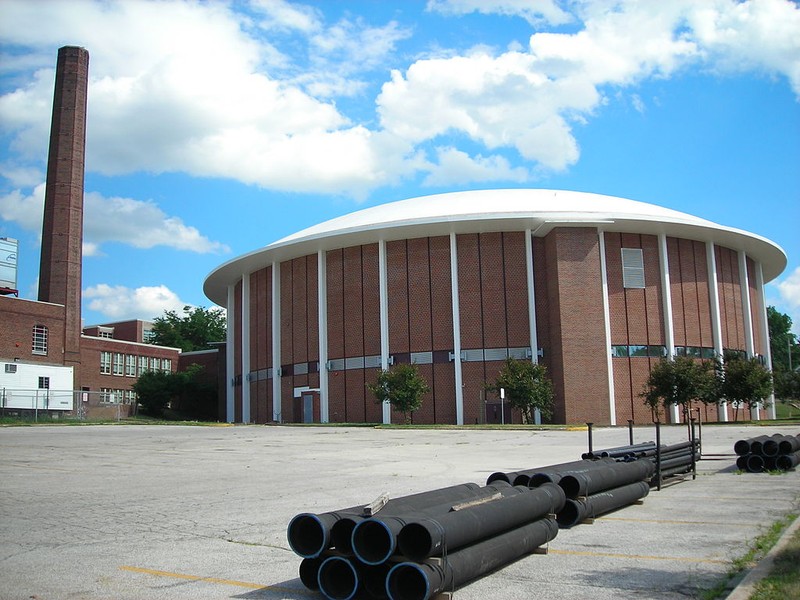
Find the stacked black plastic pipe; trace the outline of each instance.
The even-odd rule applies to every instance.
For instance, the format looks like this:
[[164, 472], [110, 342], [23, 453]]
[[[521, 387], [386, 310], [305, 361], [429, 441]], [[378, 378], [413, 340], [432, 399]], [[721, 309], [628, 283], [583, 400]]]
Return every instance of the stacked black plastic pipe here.
[[566, 528], [636, 502], [648, 494], [651, 486], [662, 477], [691, 471], [699, 457], [699, 442], [690, 442], [657, 448], [654, 442], [606, 449], [590, 453], [580, 460], [518, 471], [492, 473], [483, 487], [471, 482], [389, 500], [374, 516], [367, 516], [362, 505], [320, 514], [300, 513], [291, 520], [287, 533], [290, 546], [303, 560], [300, 566], [300, 579], [307, 588], [320, 591], [327, 599], [346, 600], [357, 597], [397, 600], [427, 600], [443, 591], [451, 590], [528, 554], [556, 537], [559, 527]]
[[[649, 460], [624, 462], [608, 455], [602, 455], [602, 458], [586, 458], [582, 460], [508, 473], [499, 472], [491, 474], [487, 482], [505, 481], [517, 484], [526, 484], [534, 489], [546, 485], [557, 484], [564, 492], [566, 498], [563, 508], [557, 512], [557, 522], [560, 528], [568, 528], [587, 520], [634, 503], [647, 495], [650, 488], [649, 480], [654, 471], [654, 464]], [[625, 452], [619, 456], [630, 456], [630, 452]]]
[[775, 434], [771, 436], [764, 435], [737, 441], [734, 445], [734, 451], [738, 456], [736, 463], [738, 468], [753, 473], [776, 470], [787, 471], [800, 464], [800, 435], [793, 435]]
[[291, 548], [304, 559], [300, 566], [300, 579], [309, 589], [318, 590], [327, 598], [347, 600], [356, 596], [397, 600], [426, 600], [442, 591], [452, 589], [530, 553], [556, 536], [559, 527], [552, 515], [564, 507], [565, 493], [554, 484], [534, 489], [498, 481], [482, 487], [469, 483], [390, 500], [372, 517], [365, 516], [363, 505], [321, 514], [302, 513], [294, 517], [288, 527], [287, 535]]

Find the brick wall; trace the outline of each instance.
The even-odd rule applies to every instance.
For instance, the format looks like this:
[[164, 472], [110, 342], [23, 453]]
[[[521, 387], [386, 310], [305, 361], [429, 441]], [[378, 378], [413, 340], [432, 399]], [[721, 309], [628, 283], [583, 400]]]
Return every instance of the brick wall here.
[[723, 348], [739, 350], [746, 350], [746, 345], [744, 331], [744, 321], [740, 272], [737, 252], [720, 246], [715, 246], [720, 302], [720, 319], [722, 332]]
[[551, 347], [545, 349], [556, 393], [555, 421], [568, 423], [584, 421], [599, 423], [610, 423], [609, 405], [607, 355], [598, 234], [594, 228], [556, 228], [547, 235], [545, 241], [545, 258], [548, 277], [547, 297]]
[[121, 390], [130, 390], [138, 377], [125, 374], [123, 361], [123, 375], [105, 374], [100, 373], [100, 353], [104, 351], [122, 355], [143, 356], [150, 358], [167, 359], [171, 361], [171, 372], [177, 371], [178, 367], [180, 352], [176, 349], [119, 340], [84, 336], [81, 341], [82, 353], [82, 360], [80, 366], [76, 370], [76, 387], [80, 389], [87, 389], [91, 391], [98, 391], [102, 388]]
[[[0, 296], [0, 358], [13, 362], [15, 358], [23, 362], [27, 362], [59, 365], [63, 364], [64, 346], [64, 307], [60, 305], [26, 300], [8, 296]], [[32, 338], [33, 328], [36, 324], [46, 326], [48, 332], [47, 355], [33, 354]]]

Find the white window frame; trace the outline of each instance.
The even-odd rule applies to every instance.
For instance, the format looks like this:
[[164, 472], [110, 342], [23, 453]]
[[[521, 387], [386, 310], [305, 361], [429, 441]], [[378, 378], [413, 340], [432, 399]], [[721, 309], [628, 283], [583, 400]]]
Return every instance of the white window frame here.
[[103, 374], [110, 375], [111, 373], [112, 353], [107, 351], [100, 351], [100, 373]]
[[44, 325], [38, 324], [33, 326], [32, 331], [32, 354], [37, 355], [47, 355], [48, 351], [48, 328]]
[[643, 256], [643, 250], [639, 248], [621, 248], [622, 271], [623, 277], [623, 287], [630, 289], [643, 289], [646, 287], [645, 282], [645, 278]]
[[136, 376], [136, 355], [125, 355], [125, 375], [133, 377]]
[[116, 376], [122, 376], [124, 373], [124, 361], [122, 353], [113, 353], [112, 374]]

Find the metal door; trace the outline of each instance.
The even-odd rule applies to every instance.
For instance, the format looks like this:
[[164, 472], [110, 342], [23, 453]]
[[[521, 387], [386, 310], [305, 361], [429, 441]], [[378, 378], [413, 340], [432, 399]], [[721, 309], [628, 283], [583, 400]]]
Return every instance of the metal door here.
[[302, 394], [303, 404], [303, 423], [314, 423], [314, 394]]

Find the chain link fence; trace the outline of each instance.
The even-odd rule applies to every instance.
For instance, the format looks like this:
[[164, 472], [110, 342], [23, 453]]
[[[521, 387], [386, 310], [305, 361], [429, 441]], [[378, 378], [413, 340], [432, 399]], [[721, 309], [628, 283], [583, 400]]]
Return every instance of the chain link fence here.
[[82, 390], [19, 389], [0, 388], [0, 415], [34, 420], [34, 422], [64, 419], [87, 420], [114, 420], [118, 421], [136, 414], [136, 398], [132, 392], [121, 390], [88, 391]]

